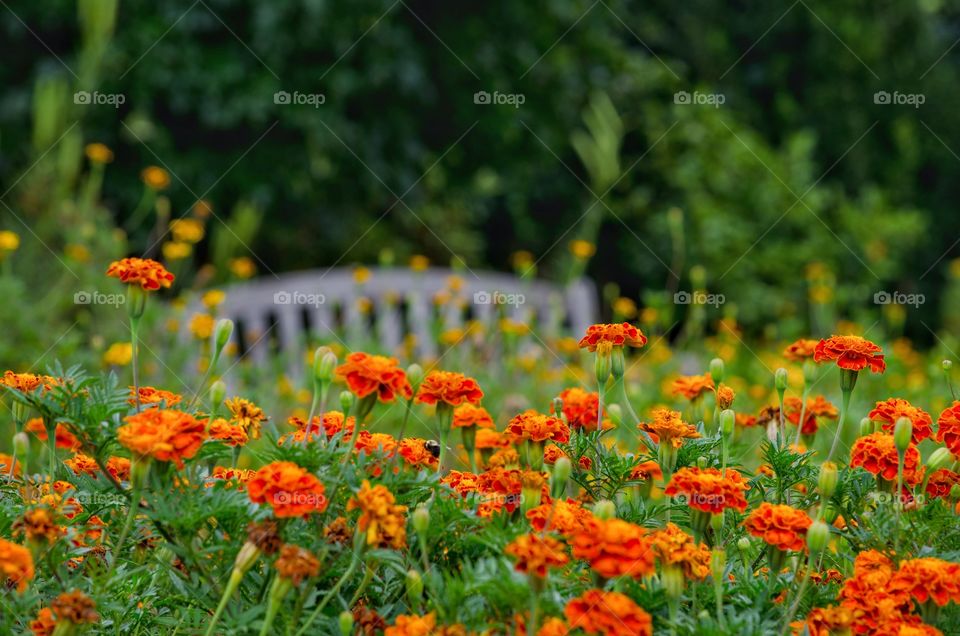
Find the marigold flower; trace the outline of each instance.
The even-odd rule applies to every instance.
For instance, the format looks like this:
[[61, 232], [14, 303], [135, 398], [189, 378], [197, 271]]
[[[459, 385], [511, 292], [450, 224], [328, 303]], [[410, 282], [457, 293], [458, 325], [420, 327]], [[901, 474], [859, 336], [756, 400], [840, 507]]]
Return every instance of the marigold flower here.
[[565, 536], [570, 536], [585, 530], [587, 523], [593, 518], [593, 514], [578, 502], [573, 500], [557, 500], [551, 503], [543, 504], [527, 511], [526, 516], [533, 529], [538, 532], [555, 531]]
[[664, 408], [657, 408], [653, 410], [653, 422], [644, 422], [638, 425], [640, 429], [656, 435], [660, 444], [668, 444], [675, 448], [681, 448], [684, 439], [701, 437], [695, 427], [682, 421], [681, 412]]
[[396, 620], [394, 626], [387, 627], [384, 632], [384, 636], [432, 636], [437, 635], [435, 614], [431, 612], [424, 616], [408, 615], [399, 615]]
[[465, 402], [477, 404], [482, 398], [484, 394], [475, 380], [460, 373], [434, 370], [427, 374], [418, 389], [416, 403], [435, 404], [439, 402], [454, 406], [458, 406]]
[[758, 417], [749, 414], [737, 412], [735, 415], [735, 425], [744, 428], [750, 428], [756, 426], [758, 423]]
[[843, 606], [833, 606], [826, 608], [813, 608], [808, 614], [805, 620], [791, 623], [795, 635], [803, 634], [805, 627], [809, 636], [828, 636], [835, 634], [848, 633], [853, 621], [853, 613], [851, 609]]
[[94, 142], [86, 145], [84, 150], [87, 158], [93, 163], [100, 164], [104, 164], [112, 162], [114, 155], [111, 149], [102, 143]]
[[[898, 467], [898, 454], [892, 434], [878, 432], [860, 438], [855, 442], [851, 450], [850, 467], [861, 466], [869, 472], [888, 481], [893, 481], [897, 479]], [[903, 480], [905, 484], [912, 486], [922, 481], [925, 469], [920, 463], [920, 453], [912, 443], [907, 449], [904, 455]]]
[[16, 373], [8, 369], [0, 380], [0, 384], [26, 394], [31, 393], [41, 387], [46, 391], [59, 384], [59, 380], [50, 376], [28, 373]]
[[685, 467], [674, 473], [664, 492], [670, 497], [682, 494], [687, 498], [689, 507], [716, 515], [728, 507], [742, 511], [746, 510], [747, 504], [744, 492], [750, 488], [738, 471], [728, 468], [722, 473], [718, 468], [709, 468]]
[[58, 623], [67, 622], [76, 625], [99, 622], [100, 616], [95, 610], [96, 605], [92, 599], [78, 589], [58, 595], [52, 602], [50, 607]]
[[820, 340], [816, 346], [814, 356], [814, 362], [835, 361], [840, 368], [853, 371], [859, 371], [869, 366], [872, 373], [883, 373], [885, 369], [885, 362], [881, 347], [870, 341], [858, 336], [835, 336], [828, 339]]
[[[70, 432], [64, 424], [58, 423], [55, 429], [55, 447], [73, 451], [79, 449], [81, 445], [80, 441]], [[44, 442], [48, 441], [48, 437], [46, 428], [42, 419], [38, 417], [28, 420], [25, 425], [25, 430], [30, 433], [34, 434], [39, 440]]]
[[[562, 402], [562, 412], [571, 428], [592, 431], [597, 430], [597, 421], [599, 405], [599, 395], [595, 392], [589, 392], [577, 387], [571, 387], [560, 392], [559, 397]], [[551, 404], [551, 414], [554, 408]]]
[[378, 453], [383, 454], [388, 458], [394, 455], [398, 447], [398, 441], [392, 436], [385, 433], [371, 433], [366, 430], [360, 430], [354, 444], [355, 453], [366, 452], [369, 456]]
[[596, 246], [592, 243], [586, 240], [580, 239], [571, 240], [568, 246], [571, 253], [575, 258], [582, 261], [588, 259], [594, 255], [596, 251]]
[[640, 526], [615, 518], [605, 520], [594, 517], [584, 524], [584, 529], [572, 537], [573, 557], [588, 561], [592, 569], [605, 578], [613, 578], [619, 576], [629, 576], [639, 579], [654, 572], [654, 556], [651, 539], [645, 530]]
[[608, 351], [613, 347], [642, 347], [647, 343], [647, 339], [641, 330], [625, 322], [620, 324], [595, 324], [588, 327], [584, 337], [578, 343], [579, 348], [585, 348], [591, 352], [596, 352], [600, 348]]
[[269, 419], [260, 408], [251, 401], [239, 397], [235, 397], [225, 401], [225, 405], [232, 415], [231, 421], [235, 424], [241, 426], [247, 433], [251, 439], [259, 439], [261, 423]]
[[478, 492], [479, 488], [479, 480], [476, 474], [466, 471], [451, 470], [446, 476], [440, 479], [440, 483], [447, 485], [459, 495], [464, 498], [471, 493]]
[[12, 465], [13, 469], [13, 475], [17, 477], [21, 475], [21, 462], [16, 460], [11, 456], [0, 452], [0, 476], [5, 476], [10, 474]]
[[87, 455], [78, 452], [70, 459], [64, 460], [64, 464], [69, 468], [77, 475], [85, 474], [95, 478], [99, 471], [99, 467], [95, 459]]
[[[225, 481], [227, 488], [237, 487], [240, 490], [244, 490], [246, 483], [256, 476], [257, 471], [249, 469], [235, 468], [231, 468], [220, 466], [215, 466], [211, 473], [211, 479], [217, 481]], [[212, 486], [215, 482], [209, 482], [206, 486]]]
[[165, 189], [170, 186], [170, 177], [167, 171], [160, 167], [156, 166], [149, 166], [141, 171], [141, 179], [148, 188], [157, 191]]
[[960, 564], [954, 563], [931, 557], [904, 560], [891, 578], [887, 589], [892, 594], [902, 593], [911, 597], [921, 604], [930, 599], [940, 607], [951, 601], [960, 602]]
[[115, 342], [109, 346], [102, 356], [103, 365], [114, 366], [125, 366], [131, 363], [132, 357], [132, 343], [128, 342]]
[[[801, 435], [814, 435], [818, 429], [817, 417], [833, 419], [838, 418], [838, 410], [822, 396], [820, 395], [807, 399], [805, 408], [801, 399], [793, 396], [784, 398], [784, 415], [786, 419], [795, 425], [801, 426]], [[803, 412], [804, 422], [800, 424], [801, 410]]]
[[205, 341], [210, 339], [213, 335], [216, 324], [216, 320], [212, 314], [206, 313], [197, 313], [192, 316], [188, 324], [189, 332], [198, 340]]
[[111, 456], [106, 463], [106, 467], [108, 471], [116, 481], [127, 481], [130, 477], [131, 463], [130, 459], [116, 456]]
[[534, 576], [545, 578], [549, 568], [561, 567], [567, 564], [569, 560], [562, 543], [556, 539], [547, 535], [526, 534], [519, 536], [504, 548], [504, 552], [516, 560], [516, 570]]
[[541, 443], [549, 440], [560, 443], [565, 443], [569, 441], [569, 427], [559, 418], [538, 413], [533, 410], [528, 410], [511, 419], [505, 432], [515, 442], [529, 441]]
[[326, 509], [328, 502], [325, 496], [325, 487], [316, 476], [294, 463], [287, 461], [280, 461], [271, 463], [259, 469], [247, 483], [248, 496], [253, 503], [269, 503], [276, 518], [303, 517], [315, 512], [322, 512]]
[[329, 411], [324, 413], [322, 417], [314, 416], [308, 433], [306, 423], [302, 418], [295, 416], [288, 417], [288, 423], [297, 429], [294, 433], [282, 436], [277, 442], [282, 445], [288, 439], [292, 438], [295, 443], [300, 443], [309, 435], [310, 440], [317, 436], [322, 428], [327, 439], [331, 439], [338, 434], [345, 430], [344, 438], [352, 437], [356, 423], [354, 416], [344, 418], [344, 413], [337, 411]]
[[27, 548], [0, 538], [0, 575], [10, 587], [16, 587], [19, 592], [23, 592], [35, 574], [33, 560], [30, 552]]
[[211, 421], [205, 420], [201, 421], [205, 424], [210, 439], [223, 442], [227, 445], [232, 447], [243, 446], [248, 442], [249, 438], [245, 428], [238, 424], [235, 425], [222, 418], [218, 418]]
[[702, 375], [696, 375], [682, 376], [674, 380], [671, 389], [671, 393], [676, 396], [681, 396], [691, 401], [697, 399], [705, 393], [714, 390], [714, 383], [711, 374], [707, 373]]
[[953, 485], [960, 483], [960, 474], [948, 469], [944, 468], [931, 473], [927, 481], [926, 490], [927, 495], [933, 498], [947, 498]]
[[730, 408], [735, 398], [735, 393], [732, 388], [722, 383], [717, 386], [716, 391], [717, 407], [721, 410], [725, 410]]
[[466, 402], [455, 408], [453, 413], [452, 428], [461, 428], [472, 427], [494, 429], [494, 423], [492, 418], [485, 408]]
[[204, 236], [204, 227], [202, 222], [196, 219], [190, 218], [178, 218], [170, 221], [168, 227], [175, 241], [192, 244], [200, 242]]
[[953, 455], [960, 455], [960, 401], [954, 401], [952, 405], [941, 412], [938, 418], [938, 429], [936, 438], [938, 442], [944, 443]]
[[783, 355], [787, 360], [795, 362], [801, 362], [814, 357], [818, 341], [813, 339], [799, 339], [791, 344], [784, 350]]
[[282, 578], [290, 579], [294, 586], [298, 586], [304, 580], [318, 575], [320, 563], [316, 556], [308, 550], [292, 544], [286, 544], [280, 549], [280, 554], [274, 564], [278, 574]]
[[51, 636], [56, 628], [56, 621], [53, 615], [52, 610], [48, 607], [44, 607], [39, 610], [36, 618], [28, 624], [33, 636]]
[[421, 466], [436, 470], [439, 465], [438, 457], [434, 456], [426, 447], [426, 440], [418, 438], [404, 438], [399, 445], [398, 453], [408, 465], [415, 467]]
[[897, 420], [903, 416], [912, 422], [912, 442], [916, 444], [925, 439], [932, 437], [932, 417], [922, 409], [913, 406], [906, 400], [899, 398], [890, 398], [885, 401], [877, 402], [875, 407], [867, 416], [872, 420], [881, 423], [882, 430], [892, 434]]
[[[157, 405], [164, 403], [167, 408], [173, 407], [182, 401], [182, 396], [169, 391], [159, 389], [149, 386], [143, 386], [139, 388], [139, 401], [141, 405]], [[133, 386], [129, 386], [131, 398], [127, 402], [132, 406], [136, 404], [137, 389]]]
[[107, 276], [117, 278], [123, 283], [138, 285], [145, 291], [152, 291], [170, 287], [175, 277], [160, 263], [151, 259], [130, 258], [112, 262], [106, 273]]
[[337, 375], [345, 380], [349, 389], [358, 399], [362, 399], [375, 392], [380, 402], [393, 402], [398, 395], [406, 399], [412, 398], [412, 388], [403, 369], [399, 368], [397, 359], [360, 352], [355, 352], [348, 355], [344, 364], [337, 367], [335, 371]]
[[571, 630], [579, 629], [589, 634], [600, 634], [604, 636], [653, 636], [652, 617], [627, 596], [617, 592], [607, 592], [592, 588], [580, 596], [569, 601], [565, 607], [564, 614]]
[[711, 550], [703, 544], [698, 545], [694, 539], [673, 523], [667, 523], [666, 528], [653, 532], [649, 535], [654, 554], [662, 567], [680, 567], [685, 577], [692, 579], [704, 579], [710, 572]]
[[644, 481], [662, 479], [663, 475], [660, 465], [656, 461], [650, 460], [636, 465], [631, 469], [630, 480]]
[[793, 550], [797, 551], [802, 550], [806, 547], [806, 533], [812, 523], [810, 517], [804, 512], [785, 505], [762, 502], [759, 507], [752, 511], [744, 521], [744, 525], [750, 534], [763, 539], [766, 543], [784, 551]]
[[564, 620], [554, 617], [546, 619], [535, 636], [566, 636], [570, 633], [571, 629]]
[[475, 441], [476, 449], [483, 450], [509, 447], [511, 443], [509, 439], [501, 433], [495, 430], [482, 428], [477, 430]]
[[173, 461], [178, 468], [182, 469], [184, 465], [183, 460], [191, 458], [198, 452], [206, 436], [205, 425], [189, 414], [173, 410], [155, 408], [127, 417], [126, 424], [117, 429], [117, 439], [119, 443], [141, 457], [149, 456], [160, 461]]
[[390, 547], [398, 550], [406, 547], [406, 506], [396, 505], [394, 495], [383, 485], [370, 486], [369, 480], [362, 483], [361, 489], [348, 501], [347, 510], [361, 509], [362, 513], [358, 521], [358, 526], [361, 531], [366, 532], [367, 544], [380, 547]]

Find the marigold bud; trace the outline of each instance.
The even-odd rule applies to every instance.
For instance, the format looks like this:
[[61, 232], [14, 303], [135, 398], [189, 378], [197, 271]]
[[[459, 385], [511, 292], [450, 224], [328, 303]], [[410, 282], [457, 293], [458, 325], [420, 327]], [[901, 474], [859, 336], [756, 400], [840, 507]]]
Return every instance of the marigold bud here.
[[419, 364], [413, 363], [407, 367], [406, 372], [408, 380], [414, 389], [416, 389], [422, 381], [424, 376], [424, 372], [422, 368]]
[[228, 342], [233, 333], [234, 328], [234, 324], [232, 320], [223, 318], [217, 321], [214, 332], [215, 344], [215, 355], [219, 355]]
[[926, 464], [930, 473], [932, 473], [951, 464], [955, 459], [954, 457], [948, 448], [943, 447], [935, 450], [927, 459]]
[[603, 352], [599, 347], [596, 352], [595, 367], [595, 372], [599, 387], [604, 387], [611, 374], [611, 357], [609, 352]]
[[818, 489], [823, 499], [826, 500], [832, 497], [836, 489], [838, 482], [838, 470], [836, 464], [828, 461], [821, 464], [820, 473], [818, 479]]
[[610, 357], [611, 363], [611, 373], [615, 379], [620, 380], [623, 376], [625, 363], [623, 349], [622, 347], [614, 347]]
[[315, 381], [320, 382], [328, 382], [333, 379], [334, 370], [338, 361], [336, 356], [327, 346], [317, 348], [314, 354], [313, 365], [313, 372]]
[[949, 495], [952, 500], [956, 500], [960, 499], [960, 484], [954, 484], [949, 491]]
[[749, 551], [752, 545], [750, 539], [745, 536], [739, 539], [737, 543], [738, 548], [743, 552]]
[[353, 394], [348, 391], [342, 391], [339, 397], [339, 401], [341, 406], [341, 410], [344, 415], [348, 415], [349, 414], [354, 402], [354, 398]]
[[833, 524], [839, 516], [839, 511], [834, 502], [828, 501], [825, 507], [824, 514], [824, 521], [829, 524]]
[[911, 420], [905, 417], [901, 417], [897, 421], [894, 428], [894, 443], [900, 454], [904, 453], [910, 444], [913, 430], [913, 425]]
[[597, 501], [594, 505], [593, 512], [595, 516], [603, 520], [611, 519], [616, 517], [616, 507], [613, 501], [604, 499]]
[[26, 457], [29, 452], [29, 437], [25, 432], [21, 431], [13, 436], [13, 446], [15, 454], [20, 457]]
[[677, 599], [682, 595], [684, 587], [684, 578], [682, 568], [673, 565], [662, 568], [661, 579], [666, 595], [670, 598]]
[[422, 504], [417, 506], [412, 515], [412, 524], [416, 532], [421, 535], [425, 534], [429, 528], [430, 518], [429, 508], [426, 505]]
[[804, 363], [802, 368], [803, 372], [804, 384], [808, 387], [816, 383], [817, 367], [816, 363], [811, 359], [807, 359]]
[[861, 437], [869, 435], [873, 433], [875, 427], [873, 422], [867, 417], [863, 417], [860, 422], [860, 435]]
[[717, 386], [724, 380], [725, 368], [724, 361], [718, 357], [711, 360], [709, 367], [709, 372], [712, 379]]
[[410, 569], [406, 575], [405, 582], [407, 601], [410, 607], [418, 607], [422, 599], [424, 588], [424, 584], [420, 574], [416, 570]]
[[847, 393], [853, 391], [858, 378], [858, 371], [846, 369], [841, 369], [841, 391]]
[[726, 567], [726, 551], [720, 547], [715, 547], [711, 553], [711, 572], [715, 582], [719, 582], [722, 578]]
[[226, 385], [222, 380], [218, 380], [213, 382], [210, 389], [210, 398], [213, 409], [218, 408], [224, 401], [226, 393]]
[[721, 412], [720, 417], [721, 430], [725, 436], [729, 436], [734, 432], [736, 419], [735, 412], [729, 408]]
[[342, 636], [353, 636], [354, 620], [353, 614], [349, 611], [345, 611], [341, 612], [338, 619], [339, 628]]
[[952, 367], [952, 361], [947, 359], [946, 359], [942, 361], [942, 367], [944, 371], [950, 371]]
[[570, 460], [567, 456], [562, 456], [555, 461], [552, 472], [550, 485], [551, 487], [551, 495], [556, 498], [560, 498], [565, 491], [572, 469], [572, 464]]
[[786, 391], [788, 384], [788, 374], [786, 369], [782, 368], [778, 368], [775, 373], [775, 388], [778, 392], [782, 392]]
[[723, 511], [716, 514], [712, 514], [710, 520], [711, 527], [714, 531], [714, 535], [719, 538], [721, 535], [724, 523], [725, 516]]
[[819, 554], [828, 544], [830, 537], [830, 530], [827, 524], [819, 520], [813, 522], [807, 531], [807, 544], [808, 548], [812, 554]]

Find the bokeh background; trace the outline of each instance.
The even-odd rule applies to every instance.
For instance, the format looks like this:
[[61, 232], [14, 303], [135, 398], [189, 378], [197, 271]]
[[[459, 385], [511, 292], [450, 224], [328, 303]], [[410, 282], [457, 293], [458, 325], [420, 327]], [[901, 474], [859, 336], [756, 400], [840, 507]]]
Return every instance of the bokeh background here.
[[[0, 364], [27, 367], [54, 345], [61, 356], [102, 355], [109, 345], [105, 322], [122, 338], [123, 316], [73, 301], [77, 289], [104, 289], [103, 270], [112, 258], [144, 254], [164, 260], [178, 275], [178, 292], [215, 288], [246, 277], [301, 269], [403, 263], [422, 255], [435, 265], [523, 271], [561, 282], [583, 271], [598, 283], [606, 316], [659, 321], [670, 338], [683, 338], [691, 308], [673, 303], [677, 291], [701, 290], [724, 295], [724, 304], [707, 308], [698, 329], [713, 331], [720, 320], [735, 321], [739, 332], [760, 340], [827, 334], [851, 320], [934, 346], [958, 326], [960, 143], [956, 107], [960, 100], [960, 2], [948, 0], [747, 2], [590, 0], [507, 1], [323, 0], [161, 0], [147, 4], [109, 0], [5, 1], [0, 12], [5, 61], [0, 67], [0, 228], [18, 235], [3, 242]], [[96, 141], [111, 150], [109, 163], [84, 148]], [[203, 231], [185, 226], [171, 233], [170, 220], [197, 219]], [[145, 186], [143, 170], [160, 167], [167, 176]]]

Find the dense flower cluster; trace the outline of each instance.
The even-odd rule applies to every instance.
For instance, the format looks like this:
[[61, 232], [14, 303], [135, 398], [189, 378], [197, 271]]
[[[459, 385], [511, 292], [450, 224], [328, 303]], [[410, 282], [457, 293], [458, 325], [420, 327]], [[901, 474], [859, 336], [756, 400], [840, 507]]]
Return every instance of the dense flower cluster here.
[[763, 502], [749, 514], [744, 524], [749, 533], [762, 539], [766, 543], [781, 550], [803, 550], [806, 545], [806, 533], [812, 523], [811, 518], [804, 512], [787, 505]]
[[[861, 466], [869, 472], [888, 481], [896, 481], [898, 471], [898, 454], [892, 434], [878, 432], [860, 438], [855, 442], [851, 450], [850, 466]], [[924, 468], [920, 463], [920, 454], [916, 447], [912, 445], [906, 449], [904, 458], [903, 475], [904, 483], [908, 485], [915, 485], [923, 479]]]
[[547, 535], [542, 537], [535, 534], [526, 534], [518, 537], [504, 548], [504, 552], [516, 561], [516, 570], [542, 578], [546, 577], [548, 568], [556, 568], [564, 566], [569, 560], [564, 545], [558, 540]]
[[652, 574], [654, 570], [654, 554], [651, 537], [642, 527], [616, 518], [607, 520], [591, 518], [572, 539], [573, 556], [588, 562], [593, 570], [605, 578], [624, 576], [639, 578]]
[[624, 594], [593, 589], [568, 602], [564, 611], [570, 630], [579, 629], [589, 634], [599, 634], [603, 636], [652, 636], [653, 628], [651, 616]]
[[664, 491], [667, 496], [683, 495], [690, 507], [706, 512], [716, 514], [728, 508], [744, 511], [748, 505], [744, 493], [750, 487], [738, 471], [731, 469], [721, 470], [714, 468], [682, 468], [674, 474]]

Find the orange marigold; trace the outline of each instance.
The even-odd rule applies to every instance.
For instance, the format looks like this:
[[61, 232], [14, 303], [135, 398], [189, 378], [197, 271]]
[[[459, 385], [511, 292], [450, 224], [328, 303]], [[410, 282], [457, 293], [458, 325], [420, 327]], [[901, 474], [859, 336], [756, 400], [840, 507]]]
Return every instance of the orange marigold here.
[[515, 442], [530, 441], [539, 443], [549, 441], [564, 443], [569, 442], [570, 428], [559, 418], [541, 414], [533, 410], [528, 410], [512, 418], [504, 432]]
[[191, 458], [198, 452], [206, 436], [205, 425], [189, 414], [173, 410], [156, 408], [144, 411], [126, 418], [127, 423], [117, 429], [117, 441], [140, 457], [152, 457], [160, 461], [173, 461], [177, 467], [182, 469], [184, 465], [183, 460]]
[[213, 486], [216, 481], [222, 481], [226, 482], [226, 487], [231, 488], [235, 486], [240, 490], [244, 489], [246, 483], [250, 481], [258, 472], [254, 470], [238, 468], [231, 468], [220, 466], [215, 466], [212, 471], [210, 476], [213, 481], [209, 482], [206, 486]]
[[348, 439], [352, 436], [355, 429], [355, 418], [351, 416], [345, 418], [343, 413], [338, 411], [328, 411], [321, 416], [314, 416], [308, 431], [306, 422], [302, 418], [295, 416], [288, 417], [288, 423], [298, 429], [290, 434], [282, 436], [277, 442], [282, 445], [290, 438], [296, 443], [301, 443], [308, 434], [311, 441], [318, 436], [322, 426], [324, 434], [328, 440], [345, 430], [344, 437]]
[[[892, 434], [878, 432], [860, 438], [855, 442], [851, 450], [850, 467], [861, 466], [869, 472], [888, 481], [893, 481], [897, 479], [898, 466], [898, 454]], [[912, 443], [905, 451], [903, 473], [904, 483], [908, 485], [915, 485], [922, 481], [925, 469], [920, 463], [920, 453]]]
[[373, 355], [362, 352], [355, 352], [347, 355], [345, 363], [336, 368], [336, 374], [345, 380], [350, 391], [361, 399], [376, 392], [380, 402], [393, 402], [398, 395], [408, 399], [412, 396], [412, 388], [404, 371], [398, 367], [398, 362], [395, 358]]
[[940, 607], [952, 601], [960, 604], [960, 564], [954, 563], [931, 557], [903, 560], [890, 580], [887, 588], [890, 593], [908, 595], [921, 604], [930, 599]]
[[872, 373], [883, 373], [885, 369], [885, 362], [881, 347], [870, 341], [858, 336], [847, 335], [849, 336], [833, 336], [827, 339], [820, 340], [816, 346], [814, 356], [814, 362], [835, 361], [840, 368], [853, 371], [860, 371], [869, 366]]
[[843, 606], [832, 606], [827, 608], [813, 608], [808, 614], [805, 620], [791, 623], [795, 635], [799, 636], [804, 633], [805, 627], [809, 636], [830, 636], [834, 634], [848, 633], [853, 621], [853, 613], [851, 609]]
[[803, 550], [806, 546], [806, 534], [813, 521], [805, 512], [786, 505], [763, 502], [747, 516], [744, 525], [749, 533], [762, 539], [768, 544], [785, 551], [792, 550], [796, 551]]
[[11, 471], [11, 466], [13, 469], [13, 475], [18, 477], [21, 473], [21, 462], [15, 459], [10, 455], [0, 453], [0, 476], [5, 476], [9, 475]]
[[112, 263], [105, 274], [109, 277], [118, 278], [121, 282], [133, 285], [138, 285], [144, 290], [149, 291], [158, 290], [162, 288], [169, 288], [176, 277], [171, 273], [160, 263], [151, 259], [131, 258], [126, 258]]
[[596, 352], [598, 348], [610, 350], [614, 346], [622, 346], [641, 347], [646, 344], [647, 339], [641, 330], [625, 322], [620, 324], [595, 324], [588, 327], [584, 336], [578, 343], [579, 348], [585, 348], [592, 352]]
[[130, 479], [131, 462], [130, 459], [116, 456], [111, 456], [106, 463], [106, 467], [108, 471], [116, 481], [125, 481]]
[[660, 465], [656, 461], [650, 460], [636, 465], [631, 469], [630, 480], [644, 481], [662, 479], [663, 475]]
[[391, 435], [384, 433], [372, 433], [362, 429], [357, 435], [354, 445], [355, 453], [365, 452], [369, 455], [378, 454], [382, 454], [389, 458], [395, 454], [398, 446], [397, 440]]
[[466, 402], [454, 409], [453, 415], [452, 428], [458, 428], [473, 427], [490, 429], [494, 429], [494, 423], [492, 418], [485, 408]]
[[903, 416], [912, 422], [912, 441], [916, 444], [925, 439], [932, 437], [932, 417], [922, 409], [912, 406], [907, 400], [899, 398], [890, 398], [885, 401], [877, 402], [875, 407], [868, 415], [871, 420], [881, 423], [882, 430], [892, 434], [897, 420]]
[[650, 538], [646, 531], [640, 526], [615, 518], [605, 520], [594, 517], [585, 523], [583, 529], [572, 538], [573, 557], [588, 561], [592, 569], [605, 578], [613, 578], [619, 576], [630, 576], [638, 579], [654, 573], [654, 555]]
[[936, 438], [938, 442], [944, 443], [947, 447], [955, 456], [960, 454], [960, 401], [954, 401], [952, 405], [944, 410], [938, 417], [938, 429]]
[[947, 498], [953, 485], [960, 483], [960, 474], [946, 468], [942, 468], [932, 473], [928, 478], [926, 488], [926, 494], [932, 498]]
[[717, 405], [720, 410], [725, 410], [730, 408], [735, 398], [735, 393], [732, 388], [722, 383], [717, 386], [715, 393], [716, 393]]
[[426, 440], [418, 438], [405, 438], [400, 442], [398, 453], [408, 465], [415, 467], [424, 467], [436, 470], [439, 464], [438, 457], [431, 453], [426, 446]]
[[364, 480], [360, 489], [348, 502], [347, 510], [361, 509], [362, 513], [358, 521], [359, 530], [366, 532], [367, 545], [389, 547], [399, 550], [406, 546], [406, 506], [397, 505], [394, 495], [383, 485], [371, 486], [368, 480]]
[[[177, 405], [182, 401], [182, 396], [169, 391], [159, 389], [149, 386], [143, 386], [139, 388], [139, 400], [141, 405], [156, 405], [164, 403], [167, 408]], [[131, 405], [135, 405], [136, 401], [137, 389], [133, 386], [129, 386], [131, 398], [127, 401]]]
[[446, 476], [440, 479], [441, 483], [447, 485], [463, 498], [472, 493], [477, 492], [479, 488], [479, 483], [478, 476], [472, 472], [451, 470]]
[[482, 398], [484, 394], [475, 380], [460, 373], [455, 372], [434, 370], [427, 374], [418, 389], [415, 402], [429, 404], [436, 404], [440, 402], [453, 406], [458, 406], [466, 402], [477, 404]]
[[229, 446], [235, 447], [245, 445], [249, 439], [245, 428], [239, 425], [235, 425], [222, 418], [217, 418], [207, 424], [208, 420], [202, 420], [207, 427], [207, 431], [210, 439], [220, 441]]
[[536, 636], [566, 636], [570, 633], [571, 629], [564, 620], [554, 617], [546, 619], [537, 632]]
[[278, 574], [282, 578], [291, 580], [294, 586], [298, 586], [304, 580], [318, 575], [320, 563], [316, 556], [308, 550], [292, 544], [284, 544], [278, 557], [274, 564]]
[[660, 444], [669, 444], [676, 448], [681, 448], [684, 439], [691, 438], [699, 438], [700, 435], [695, 427], [682, 421], [681, 412], [664, 408], [657, 408], [653, 410], [653, 422], [644, 422], [638, 425], [640, 429], [656, 435]]
[[94, 458], [78, 452], [72, 458], [64, 460], [64, 464], [69, 468], [77, 475], [85, 474], [95, 478], [99, 471], [99, 467]]
[[35, 619], [28, 624], [33, 636], [51, 636], [56, 628], [56, 621], [51, 609], [48, 606], [40, 609]]
[[750, 488], [740, 473], [733, 469], [726, 469], [723, 473], [716, 468], [685, 467], [674, 473], [664, 492], [670, 497], [682, 494], [687, 498], [690, 507], [706, 512], [717, 514], [729, 507], [743, 512], [748, 504], [743, 493]]
[[569, 601], [565, 607], [564, 614], [571, 630], [579, 629], [589, 634], [600, 634], [604, 636], [653, 636], [652, 617], [626, 595], [614, 591], [607, 592], [592, 588], [580, 596]]
[[68, 622], [77, 625], [88, 623], [96, 623], [100, 619], [99, 615], [95, 610], [96, 605], [90, 597], [78, 590], [74, 590], [58, 595], [51, 603], [51, 609], [56, 618], [58, 623]]
[[783, 353], [784, 357], [788, 360], [796, 362], [801, 362], [814, 357], [818, 341], [813, 339], [799, 339], [788, 346]]
[[526, 516], [533, 529], [538, 532], [555, 531], [567, 536], [571, 536], [584, 530], [588, 522], [593, 518], [593, 514], [578, 502], [573, 500], [555, 500], [554, 502], [540, 505], [527, 511]]
[[16, 587], [18, 591], [23, 592], [34, 577], [35, 573], [33, 560], [30, 552], [27, 548], [0, 538], [0, 575], [8, 586]]
[[649, 534], [654, 553], [662, 567], [680, 567], [686, 579], [703, 579], [710, 573], [711, 551], [705, 544], [697, 544], [694, 538], [672, 523], [667, 523], [666, 527]]
[[[560, 392], [559, 397], [562, 402], [562, 412], [571, 428], [592, 431], [597, 430], [597, 421], [599, 405], [599, 395], [595, 392], [589, 392], [577, 387], [571, 387]], [[551, 414], [554, 408], [551, 404]]]
[[394, 626], [387, 627], [384, 632], [384, 636], [434, 636], [436, 633], [436, 621], [434, 613], [431, 612], [424, 616], [408, 615], [399, 615], [396, 620]]
[[817, 417], [835, 419], [839, 416], [837, 409], [821, 395], [807, 399], [805, 408], [802, 399], [792, 396], [784, 398], [784, 415], [786, 419], [795, 425], [800, 426], [801, 410], [804, 420], [801, 427], [801, 435], [814, 435], [818, 429]]
[[509, 447], [511, 443], [509, 439], [501, 433], [495, 430], [481, 428], [476, 431], [475, 445], [478, 450], [484, 450]]
[[691, 401], [698, 398], [708, 391], [714, 390], [714, 383], [711, 374], [707, 373], [702, 375], [696, 375], [682, 376], [674, 380], [671, 389], [672, 395], [681, 396]]
[[269, 464], [259, 469], [247, 483], [248, 496], [252, 502], [269, 504], [277, 518], [303, 517], [315, 512], [322, 512], [326, 509], [328, 502], [325, 496], [325, 487], [316, 476], [292, 462], [282, 461]]
[[31, 393], [37, 389], [42, 387], [45, 391], [60, 383], [57, 379], [50, 376], [28, 373], [16, 373], [8, 369], [0, 380], [0, 384], [16, 390], [22, 393]]
[[[70, 432], [64, 424], [58, 423], [55, 430], [55, 447], [70, 450], [76, 450], [80, 448], [81, 444], [79, 440]], [[27, 421], [25, 425], [25, 430], [35, 435], [41, 441], [47, 442], [48, 436], [42, 418], [37, 417]]]
[[565, 566], [569, 561], [564, 546], [560, 541], [548, 535], [525, 534], [519, 536], [504, 548], [504, 552], [516, 560], [516, 570], [534, 576], [542, 578], [546, 577], [548, 568], [555, 568]]
[[256, 440], [260, 438], [260, 433], [261, 423], [269, 419], [264, 413], [261, 408], [252, 402], [243, 398], [235, 397], [225, 401], [225, 405], [231, 413], [231, 423], [244, 429], [249, 438]]

